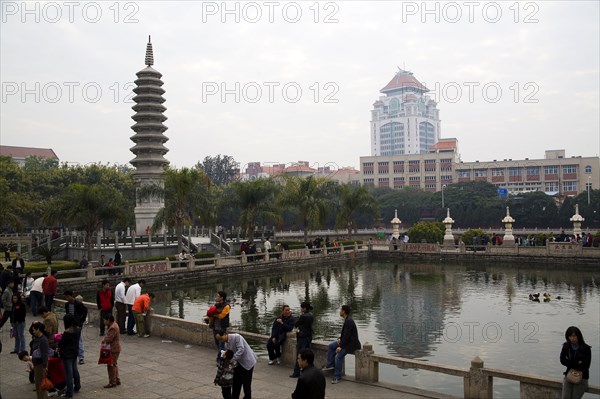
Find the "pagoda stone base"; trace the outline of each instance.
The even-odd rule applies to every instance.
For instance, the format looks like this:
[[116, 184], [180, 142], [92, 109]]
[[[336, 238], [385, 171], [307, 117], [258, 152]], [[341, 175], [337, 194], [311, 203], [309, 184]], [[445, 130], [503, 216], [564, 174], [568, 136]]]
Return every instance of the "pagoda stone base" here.
[[136, 235], [145, 235], [149, 226], [151, 228], [154, 223], [154, 219], [162, 207], [162, 205], [156, 206], [155, 204], [151, 205], [147, 204], [142, 204], [135, 207], [134, 211], [136, 224]]
[[512, 238], [504, 238], [503, 241], [503, 245], [506, 246], [514, 246], [515, 244], [515, 240], [513, 235]]

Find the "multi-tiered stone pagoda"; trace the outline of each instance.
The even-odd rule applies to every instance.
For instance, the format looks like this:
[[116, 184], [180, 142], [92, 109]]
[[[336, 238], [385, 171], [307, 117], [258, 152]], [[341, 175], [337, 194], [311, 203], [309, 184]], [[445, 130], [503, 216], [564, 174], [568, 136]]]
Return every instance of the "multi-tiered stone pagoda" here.
[[[163, 114], [167, 108], [162, 105], [166, 100], [161, 96], [166, 92], [162, 88], [163, 83], [161, 80], [162, 74], [151, 67], [154, 63], [152, 45], [149, 37], [145, 60], [146, 67], [137, 73], [136, 87], [133, 91], [137, 95], [132, 99], [136, 103], [132, 108], [136, 113], [131, 118], [136, 122], [131, 128], [135, 133], [130, 139], [136, 144], [130, 149], [136, 156], [130, 162], [136, 169], [133, 175], [136, 186], [141, 187], [148, 185], [163, 185], [165, 168], [169, 165], [169, 161], [163, 156], [169, 151], [163, 144], [169, 139], [163, 133], [168, 129], [163, 123], [167, 118]], [[164, 200], [157, 198], [148, 198], [141, 202], [137, 201], [135, 209], [136, 231], [141, 234], [151, 227], [158, 212], [164, 205]]]

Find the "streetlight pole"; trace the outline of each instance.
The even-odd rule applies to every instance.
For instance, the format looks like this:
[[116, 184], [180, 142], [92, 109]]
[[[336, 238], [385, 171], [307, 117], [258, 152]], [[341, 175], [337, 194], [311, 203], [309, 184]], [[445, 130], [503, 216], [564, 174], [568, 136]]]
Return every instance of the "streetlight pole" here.
[[588, 176], [587, 193], [587, 202], [589, 206], [590, 204], [590, 196], [591, 180], [591, 176]]

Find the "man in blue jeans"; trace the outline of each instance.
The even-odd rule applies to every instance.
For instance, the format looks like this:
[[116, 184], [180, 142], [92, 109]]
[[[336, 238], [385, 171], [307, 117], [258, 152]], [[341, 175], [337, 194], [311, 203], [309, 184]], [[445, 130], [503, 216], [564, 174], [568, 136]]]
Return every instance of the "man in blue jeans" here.
[[340, 337], [335, 341], [329, 344], [327, 356], [327, 367], [323, 370], [334, 370], [332, 383], [335, 384], [339, 383], [341, 379], [344, 359], [347, 354], [352, 354], [357, 350], [361, 348], [361, 344], [358, 337], [357, 327], [354, 321], [350, 316], [351, 310], [348, 305], [342, 305], [339, 313], [340, 317], [345, 318]]

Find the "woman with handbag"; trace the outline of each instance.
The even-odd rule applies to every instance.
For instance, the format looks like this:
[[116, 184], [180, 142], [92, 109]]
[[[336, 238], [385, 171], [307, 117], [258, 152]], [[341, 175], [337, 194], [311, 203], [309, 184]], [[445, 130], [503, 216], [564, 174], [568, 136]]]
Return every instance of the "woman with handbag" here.
[[117, 363], [120, 352], [121, 351], [119, 326], [115, 321], [113, 314], [105, 314], [103, 317], [103, 323], [107, 329], [102, 341], [102, 345], [109, 345], [111, 354], [110, 359], [112, 359], [107, 365], [107, 369], [109, 380], [109, 384], [105, 385], [104, 388], [112, 388], [121, 384]]
[[566, 341], [563, 345], [560, 356], [560, 360], [561, 364], [567, 367], [563, 381], [562, 392], [562, 399], [580, 399], [588, 388], [589, 372], [591, 361], [591, 347], [586, 344], [579, 328], [571, 326], [565, 331], [565, 337]]

